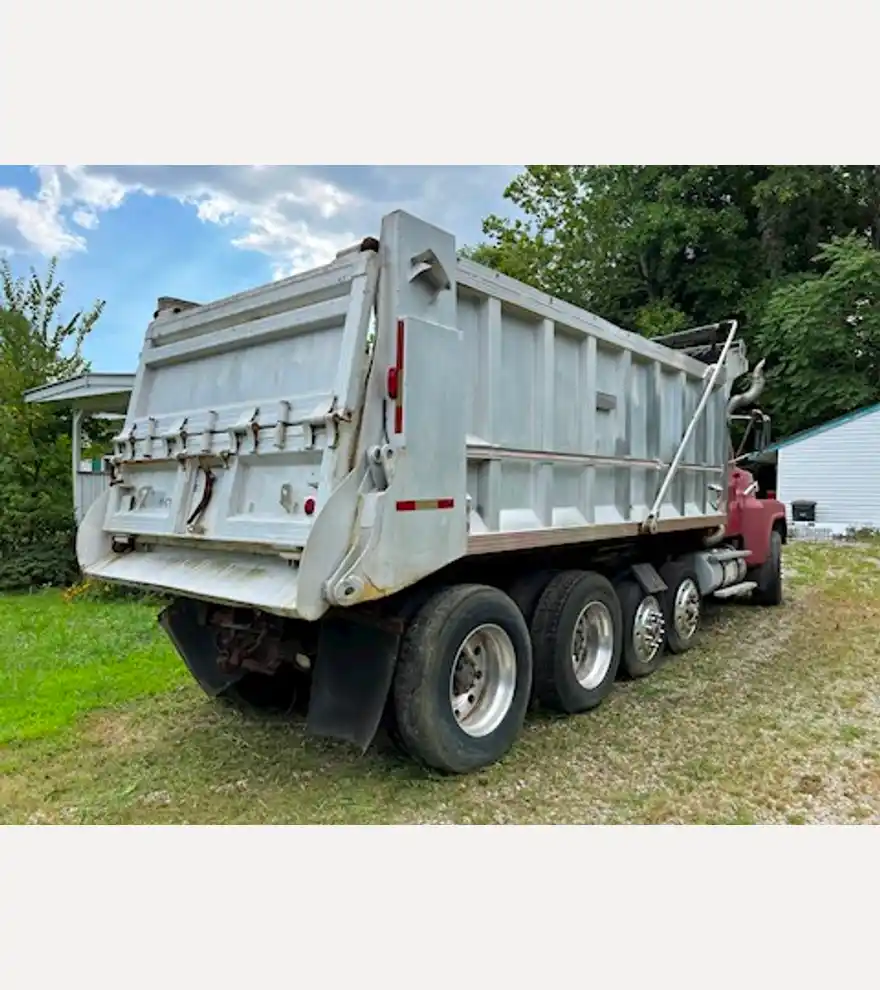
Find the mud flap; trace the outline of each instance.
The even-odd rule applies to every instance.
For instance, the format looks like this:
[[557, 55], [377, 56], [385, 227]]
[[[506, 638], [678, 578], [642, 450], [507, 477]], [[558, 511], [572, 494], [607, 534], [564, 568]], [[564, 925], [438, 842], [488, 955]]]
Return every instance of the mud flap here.
[[655, 568], [650, 563], [637, 563], [632, 566], [631, 571], [636, 580], [646, 595], [657, 595], [667, 590], [667, 586]]
[[379, 726], [392, 680], [399, 646], [400, 634], [396, 629], [346, 618], [327, 618], [322, 623], [311, 691], [306, 730], [311, 734], [330, 737], [352, 743], [363, 752], [369, 747]]
[[217, 696], [241, 679], [243, 672], [239, 671], [229, 674], [220, 670], [217, 665], [217, 652], [212, 633], [207, 627], [199, 622], [199, 604], [189, 599], [178, 599], [162, 611], [158, 617], [159, 622], [188, 668], [205, 693], [212, 697]]

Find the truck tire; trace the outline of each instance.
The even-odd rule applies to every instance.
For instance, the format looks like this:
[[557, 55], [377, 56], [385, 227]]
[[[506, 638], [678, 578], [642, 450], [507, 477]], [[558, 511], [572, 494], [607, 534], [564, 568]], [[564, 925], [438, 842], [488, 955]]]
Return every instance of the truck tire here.
[[647, 595], [637, 581], [626, 580], [617, 585], [617, 593], [621, 604], [622, 622], [622, 640], [620, 672], [629, 679], [637, 679], [652, 673], [662, 664], [666, 622], [662, 599], [656, 595]]
[[[538, 602], [549, 582], [558, 571], [554, 570], [542, 570], [537, 572], [528, 572], [516, 578], [507, 586], [507, 592], [520, 610], [529, 628]], [[538, 703], [533, 682], [529, 705], [529, 710], [534, 710]]]
[[660, 576], [667, 586], [664, 596], [667, 647], [671, 653], [680, 654], [690, 649], [697, 640], [702, 614], [702, 598], [696, 573], [692, 568], [678, 561], [671, 561], [659, 569]]
[[612, 584], [604, 577], [594, 572], [563, 571], [551, 580], [538, 602], [531, 627], [535, 674], [535, 693], [541, 704], [550, 709], [571, 714], [587, 711], [599, 705], [612, 689], [620, 661], [622, 620], [620, 603]]
[[782, 536], [778, 530], [773, 530], [770, 535], [769, 555], [752, 579], [757, 581], [758, 585], [752, 592], [752, 602], [764, 606], [778, 606], [782, 604], [783, 598], [782, 565]]
[[531, 623], [537, 603], [548, 584], [557, 572], [553, 570], [542, 570], [535, 572], [529, 572], [518, 577], [508, 586], [507, 593], [517, 605], [525, 618], [527, 624]]
[[515, 603], [500, 590], [483, 585], [458, 585], [438, 591], [419, 609], [403, 635], [392, 689], [395, 732], [405, 752], [423, 765], [447, 774], [467, 773], [494, 763], [508, 752], [522, 728], [532, 685], [532, 654], [527, 625]]

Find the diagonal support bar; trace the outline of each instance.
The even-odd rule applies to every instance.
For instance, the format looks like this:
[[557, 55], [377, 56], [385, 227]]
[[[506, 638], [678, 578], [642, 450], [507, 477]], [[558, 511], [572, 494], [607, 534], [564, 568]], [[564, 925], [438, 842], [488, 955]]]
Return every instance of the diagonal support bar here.
[[[717, 382], [738, 328], [738, 321], [732, 320], [728, 322], [730, 328], [717, 362], [711, 367], [711, 372], [696, 409], [687, 427], [647, 516], [642, 524], [643, 531], [652, 534], [656, 531], [659, 511], [682, 460], [687, 446], [715, 388]], [[720, 322], [719, 329], [726, 324]]]

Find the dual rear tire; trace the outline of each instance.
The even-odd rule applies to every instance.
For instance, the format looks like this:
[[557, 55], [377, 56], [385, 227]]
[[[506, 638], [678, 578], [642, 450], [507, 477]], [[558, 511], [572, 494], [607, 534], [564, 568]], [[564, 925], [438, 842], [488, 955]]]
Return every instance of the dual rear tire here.
[[646, 594], [638, 583], [628, 579], [617, 586], [594, 572], [564, 571], [512, 586], [509, 594], [483, 585], [464, 585], [441, 589], [425, 602], [409, 623], [402, 642], [392, 688], [390, 726], [395, 743], [418, 762], [445, 773], [467, 773], [500, 760], [508, 751], [521, 731], [531, 697], [550, 710], [574, 715], [595, 708], [608, 696], [619, 673], [632, 678], [647, 676], [660, 665], [669, 614], [660, 596]]
[[669, 653], [680, 654], [690, 649], [696, 641], [702, 617], [703, 598], [700, 592], [696, 572], [688, 565], [675, 561], [671, 561], [660, 568], [659, 573], [667, 588], [663, 596], [666, 642]]
[[551, 579], [537, 603], [531, 625], [531, 635], [534, 660], [536, 698], [544, 706], [553, 710], [571, 714], [587, 711], [601, 703], [611, 690], [620, 664], [622, 617], [621, 605], [614, 587], [606, 578], [593, 572], [563, 571]]
[[[533, 688], [536, 699], [549, 708], [568, 713], [582, 712], [597, 706], [610, 693], [620, 662], [622, 609], [613, 585], [598, 574], [568, 570], [551, 577], [539, 595], [536, 588], [524, 589], [520, 603], [498, 589], [472, 584], [443, 589], [423, 604], [404, 633], [392, 688], [392, 737], [408, 755], [424, 765], [446, 773], [466, 773], [496, 762], [507, 753], [522, 729]], [[522, 612], [533, 613], [529, 625]]]
[[498, 589], [477, 585], [461, 585], [440, 590], [420, 608], [403, 636], [392, 689], [393, 736], [406, 753], [418, 762], [445, 773], [466, 773], [496, 762], [510, 749], [522, 728], [532, 688], [532, 647], [525, 619], [511, 598]]

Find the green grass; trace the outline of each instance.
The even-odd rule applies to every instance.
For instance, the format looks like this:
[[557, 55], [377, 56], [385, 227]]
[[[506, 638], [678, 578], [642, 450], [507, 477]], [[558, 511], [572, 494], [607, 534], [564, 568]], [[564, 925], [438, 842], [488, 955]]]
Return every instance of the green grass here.
[[58, 592], [42, 592], [36, 594], [0, 597], [0, 640], [3, 644], [2, 677], [4, 687], [0, 695], [0, 743], [42, 738], [73, 725], [80, 716], [95, 709], [165, 692], [186, 680], [168, 644], [156, 632], [154, 611], [134, 603], [66, 603]]
[[517, 746], [502, 763], [470, 777], [450, 779], [425, 775], [400, 758], [383, 738], [362, 758], [343, 745], [306, 738], [300, 721], [260, 720], [215, 705], [201, 695], [155, 625], [155, 607], [127, 603], [65, 602], [56, 594], [0, 598], [0, 629], [5, 647], [0, 665], [0, 822], [143, 823], [645, 822], [746, 823], [880, 822], [880, 545], [867, 543], [858, 546], [796, 545], [786, 548], [789, 600], [780, 610], [727, 605], [710, 618], [699, 646], [642, 682], [619, 685], [609, 700], [590, 715], [571, 718], [531, 717]]

